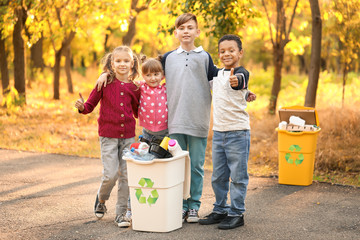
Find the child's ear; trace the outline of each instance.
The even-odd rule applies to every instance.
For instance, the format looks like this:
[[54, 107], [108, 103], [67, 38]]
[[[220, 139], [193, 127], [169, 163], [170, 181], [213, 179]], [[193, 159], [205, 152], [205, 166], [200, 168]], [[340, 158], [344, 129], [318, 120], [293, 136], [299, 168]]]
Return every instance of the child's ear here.
[[198, 28], [196, 32], [196, 37], [199, 37], [201, 30]]
[[239, 56], [242, 57], [244, 52], [242, 48], [239, 52]]

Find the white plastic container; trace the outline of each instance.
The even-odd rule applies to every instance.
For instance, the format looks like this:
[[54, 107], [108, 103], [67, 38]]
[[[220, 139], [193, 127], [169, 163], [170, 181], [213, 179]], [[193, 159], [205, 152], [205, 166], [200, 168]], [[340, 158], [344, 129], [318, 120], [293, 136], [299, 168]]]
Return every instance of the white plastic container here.
[[154, 159], [150, 161], [140, 161], [127, 157], [123, 157], [127, 162], [128, 182], [130, 193], [132, 216], [132, 226], [133, 230], [154, 232], [167, 232], [175, 230], [182, 227], [182, 206], [183, 198], [187, 198], [189, 194], [190, 183], [189, 179], [190, 171], [190, 161], [188, 152], [184, 151], [175, 157], [160, 159]]
[[182, 150], [180, 146], [177, 141], [178, 140], [172, 139], [170, 141], [169, 139], [168, 146], [168, 150], [174, 157], [180, 155], [182, 152]]

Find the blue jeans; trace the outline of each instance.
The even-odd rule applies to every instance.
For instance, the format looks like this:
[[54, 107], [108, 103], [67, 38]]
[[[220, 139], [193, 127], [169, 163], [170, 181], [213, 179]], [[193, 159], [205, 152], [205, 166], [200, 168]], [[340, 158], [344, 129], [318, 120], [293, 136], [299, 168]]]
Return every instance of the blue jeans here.
[[[228, 216], [238, 216], [245, 212], [245, 200], [249, 178], [247, 169], [250, 145], [250, 130], [242, 130], [240, 131], [234, 131], [222, 132], [214, 131], [213, 137], [212, 154], [213, 166], [212, 183], [212, 187], [215, 194], [216, 201], [214, 204], [213, 212], [220, 213], [228, 212]], [[229, 191], [230, 187], [230, 191], [231, 207], [227, 203], [227, 195]]]
[[191, 160], [191, 173], [190, 194], [190, 198], [183, 200], [183, 209], [187, 211], [189, 209], [194, 209], [199, 210], [201, 204], [200, 199], [202, 194], [203, 186], [204, 168], [205, 154], [207, 142], [207, 138], [196, 137], [184, 134], [171, 134], [170, 137], [172, 139], [176, 139], [183, 150], [189, 151], [189, 155]]

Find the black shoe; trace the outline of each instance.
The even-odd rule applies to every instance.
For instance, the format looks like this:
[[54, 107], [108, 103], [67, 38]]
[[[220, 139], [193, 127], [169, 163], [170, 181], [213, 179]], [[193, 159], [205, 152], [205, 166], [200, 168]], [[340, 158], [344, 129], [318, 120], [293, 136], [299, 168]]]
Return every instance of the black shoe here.
[[98, 196], [97, 194], [96, 199], [94, 209], [95, 216], [99, 219], [100, 219], [104, 216], [107, 211], [107, 209], [104, 203], [100, 203], [99, 200]]
[[221, 214], [213, 212], [212, 213], [208, 215], [204, 218], [199, 220], [199, 224], [203, 225], [207, 225], [219, 223], [224, 219], [227, 217], [227, 213], [223, 213]]
[[188, 216], [188, 211], [186, 210], [182, 210], [182, 222], [184, 223], [186, 220]]
[[227, 216], [223, 221], [222, 220], [218, 226], [219, 229], [232, 229], [241, 226], [245, 225], [244, 224], [244, 216], [242, 215], [238, 216]]

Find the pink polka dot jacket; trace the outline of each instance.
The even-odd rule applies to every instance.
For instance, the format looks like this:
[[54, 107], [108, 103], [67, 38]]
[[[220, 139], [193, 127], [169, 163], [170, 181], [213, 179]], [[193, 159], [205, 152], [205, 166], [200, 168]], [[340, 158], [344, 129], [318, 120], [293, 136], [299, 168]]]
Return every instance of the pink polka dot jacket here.
[[141, 95], [140, 98], [140, 104], [138, 113], [140, 126], [144, 127], [144, 128], [153, 132], [161, 131], [167, 129], [168, 117], [167, 101], [166, 90], [166, 84], [160, 84], [154, 88], [149, 86], [144, 82], [142, 82], [140, 88]]

